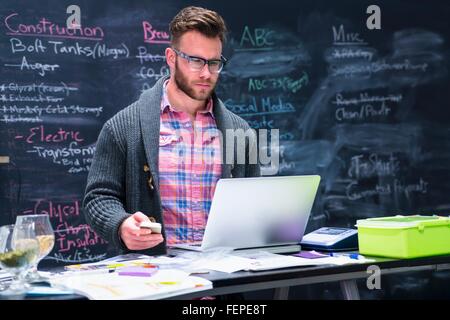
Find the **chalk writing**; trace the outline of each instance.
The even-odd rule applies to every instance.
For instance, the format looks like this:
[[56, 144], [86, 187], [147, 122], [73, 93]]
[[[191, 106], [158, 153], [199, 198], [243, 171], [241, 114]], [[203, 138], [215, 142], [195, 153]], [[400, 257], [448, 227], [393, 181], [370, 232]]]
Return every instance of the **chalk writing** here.
[[348, 110], [344, 107], [338, 108], [335, 113], [336, 120], [340, 121], [351, 120], [360, 120], [362, 121], [370, 118], [383, 117], [388, 116], [391, 112], [391, 108], [387, 106], [383, 101], [379, 108], [369, 104], [362, 105], [357, 111]]
[[5, 124], [22, 123], [40, 123], [44, 121], [38, 116], [30, 117], [25, 117], [18, 115], [4, 115], [0, 118], [0, 122], [7, 123]]
[[363, 103], [384, 102], [393, 102], [397, 103], [401, 102], [403, 97], [402, 94], [389, 94], [382, 96], [375, 95], [371, 95], [367, 92], [361, 92], [358, 96], [354, 97], [346, 97], [341, 93], [336, 93], [335, 98], [332, 102], [338, 106], [342, 106], [355, 105]]
[[26, 93], [38, 93], [42, 95], [48, 94], [55, 94], [60, 93], [69, 96], [72, 91], [76, 91], [80, 90], [76, 87], [67, 85], [63, 82], [59, 82], [62, 84], [60, 86], [56, 85], [47, 85], [43, 83], [38, 84], [34, 83], [26, 85], [20, 85], [16, 83], [12, 82], [6, 84], [4, 83], [0, 84], [0, 92], [8, 91], [13, 92], [18, 92], [19, 94]]
[[168, 67], [164, 65], [159, 70], [159, 72], [156, 72], [153, 68], [147, 67], [141, 67], [138, 73], [137, 74], [138, 78], [143, 79], [152, 79], [157, 80], [165, 76], [170, 74], [170, 71]]
[[63, 253], [59, 252], [55, 252], [52, 256], [47, 256], [45, 259], [53, 260], [64, 263], [82, 263], [95, 261], [99, 261], [104, 259], [107, 257], [107, 253], [96, 254], [92, 253], [90, 249], [85, 247], [86, 248], [76, 249], [69, 253], [65, 252]]
[[248, 92], [257, 91], [261, 91], [267, 89], [283, 89], [281, 90], [294, 93], [298, 92], [302, 88], [309, 84], [309, 78], [306, 72], [303, 72], [300, 78], [295, 80], [289, 77], [285, 77], [264, 79], [260, 79], [250, 78], [248, 81]]
[[270, 97], [262, 97], [257, 100], [257, 98], [253, 96], [250, 97], [251, 102], [247, 104], [248, 103], [236, 103], [231, 99], [224, 100], [224, 104], [233, 112], [242, 116], [248, 116], [270, 114], [287, 113], [296, 111], [294, 106], [292, 103], [283, 101], [283, 97], [274, 98]]
[[84, 141], [79, 131], [70, 130], [66, 130], [60, 127], [57, 131], [50, 132], [46, 129], [44, 125], [39, 125], [41, 126], [30, 128], [29, 130], [29, 134], [25, 136], [21, 135], [17, 135], [14, 139], [25, 139], [26, 143], [33, 144], [38, 142], [45, 143], [51, 142], [53, 143], [57, 143], [69, 141], [81, 142]]
[[94, 155], [95, 147], [90, 146], [86, 147], [78, 147], [78, 144], [75, 142], [71, 142], [68, 147], [61, 148], [47, 149], [43, 147], [33, 146], [33, 150], [29, 150], [26, 152], [32, 153], [36, 153], [39, 157], [46, 158], [50, 157], [57, 163], [61, 163], [56, 161], [60, 158], [67, 157], [73, 157], [77, 155], [86, 156], [90, 156]]
[[397, 179], [390, 183], [379, 183], [374, 187], [368, 187], [360, 186], [358, 182], [354, 181], [348, 184], [346, 188], [346, 194], [349, 200], [359, 200], [364, 198], [368, 198], [376, 196], [389, 196], [394, 195], [395, 197], [402, 196], [402, 195], [408, 199], [410, 198], [413, 192], [418, 193], [426, 194], [428, 191], [428, 183], [423, 178], [419, 178], [419, 182], [415, 183], [406, 184]]
[[168, 33], [164, 31], [159, 31], [153, 28], [153, 26], [147, 21], [143, 21], [142, 24], [144, 35], [144, 42], [152, 44], [169, 44], [170, 42], [170, 37]]
[[45, 199], [41, 199], [36, 201], [34, 205], [31, 209], [27, 209], [23, 211], [23, 214], [48, 214], [51, 220], [56, 220], [59, 224], [71, 218], [78, 217], [80, 216], [80, 201], [76, 200], [69, 202], [63, 202], [63, 203]]
[[[60, 104], [52, 105], [50, 104], [46, 106], [32, 105], [16, 106], [18, 105], [0, 105], [0, 112], [5, 114], [32, 115], [38, 115], [40, 119], [40, 117], [45, 114], [48, 115], [72, 115], [79, 114], [94, 115], [95, 117], [99, 117], [103, 111], [103, 107], [87, 107], [76, 105], [64, 105]], [[43, 99], [43, 96], [37, 97], [31, 97], [29, 98]], [[0, 101], [2, 101], [3, 95], [0, 95]], [[27, 99], [23, 99], [23, 101], [27, 101]]]
[[274, 38], [275, 31], [271, 30], [267, 28], [256, 28], [252, 30], [247, 26], [245, 26], [239, 43], [240, 48], [238, 50], [260, 49], [264, 50], [269, 48], [275, 45]]
[[367, 43], [362, 39], [360, 34], [359, 33], [351, 32], [346, 32], [343, 25], [340, 25], [338, 29], [334, 26], [332, 26], [333, 36], [333, 44], [338, 45], [366, 45]]
[[352, 178], [357, 179], [366, 178], [376, 176], [380, 177], [383, 176], [394, 176], [398, 171], [400, 167], [400, 163], [397, 157], [391, 154], [385, 159], [377, 154], [373, 153], [367, 156], [362, 154], [356, 155], [351, 157], [351, 164], [348, 170], [348, 176]]
[[3, 102], [60, 102], [64, 100], [64, 98], [45, 95], [28, 96], [12, 94], [1, 94], [0, 97], [0, 101]]
[[138, 53], [135, 57], [139, 59], [140, 63], [140, 64], [144, 64], [146, 62], [156, 62], [165, 61], [165, 59], [166, 59], [164, 55], [156, 54], [152, 54], [147, 52], [147, 48], [143, 46], [139, 46], [138, 49]]
[[56, 238], [55, 241], [55, 245], [58, 252], [67, 252], [72, 250], [77, 249], [88, 247], [94, 247], [99, 244], [106, 244], [106, 241], [93, 231], [89, 225], [85, 224], [71, 225], [66, 222], [62, 222], [56, 226], [55, 231]]
[[409, 59], [404, 59], [400, 62], [394, 62], [388, 63], [385, 59], [376, 62], [361, 64], [356, 64], [342, 65], [336, 66], [334, 65], [330, 67], [331, 75], [335, 77], [339, 76], [343, 76], [346, 78], [350, 78], [354, 77], [358, 75], [364, 77], [369, 77], [374, 74], [381, 72], [388, 71], [412, 71], [425, 72], [428, 67], [428, 63], [411, 63]]
[[37, 23], [28, 25], [26, 24], [20, 23], [20, 14], [15, 12], [7, 16], [4, 20], [4, 24], [7, 30], [7, 35], [36, 36], [44, 36], [66, 38], [73, 39], [96, 40], [102, 40], [105, 34], [102, 28], [97, 26], [93, 27], [83, 25], [83, 27], [72, 29], [54, 23], [50, 20], [44, 17], [40, 19]]
[[29, 63], [26, 57], [24, 55], [20, 64], [4, 64], [4, 66], [8, 67], [12, 67], [20, 69], [21, 71], [26, 70], [30, 70], [35, 71], [41, 76], [45, 76], [47, 72], [52, 72], [61, 67], [57, 64], [49, 64], [37, 62], [33, 63]]
[[31, 44], [17, 38], [10, 38], [11, 52], [14, 53], [52, 53], [58, 55], [64, 54], [67, 55], [82, 56], [89, 57], [93, 59], [97, 59], [107, 57], [111, 57], [116, 60], [120, 57], [129, 57], [129, 49], [123, 42], [117, 47], [111, 47], [105, 44], [102, 44], [98, 42], [93, 45], [82, 45], [76, 41], [72, 44], [69, 45], [62, 41], [49, 40], [44, 42], [40, 39], [34, 39]]
[[373, 51], [361, 49], [345, 48], [334, 48], [331, 53], [331, 57], [335, 59], [349, 59], [362, 58], [371, 61], [374, 55]]

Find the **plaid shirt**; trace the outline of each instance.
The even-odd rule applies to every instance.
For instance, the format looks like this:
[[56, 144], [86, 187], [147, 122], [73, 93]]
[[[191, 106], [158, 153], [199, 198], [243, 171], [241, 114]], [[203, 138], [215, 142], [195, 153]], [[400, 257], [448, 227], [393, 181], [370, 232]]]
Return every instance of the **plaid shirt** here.
[[161, 106], [161, 111], [159, 149], [159, 165], [160, 191], [166, 242], [170, 244], [201, 241], [203, 236], [216, 185], [222, 173], [220, 143], [219, 134], [212, 110], [213, 106], [211, 98], [208, 102], [206, 109], [196, 114], [194, 128], [187, 113], [174, 110], [169, 104], [165, 84]]

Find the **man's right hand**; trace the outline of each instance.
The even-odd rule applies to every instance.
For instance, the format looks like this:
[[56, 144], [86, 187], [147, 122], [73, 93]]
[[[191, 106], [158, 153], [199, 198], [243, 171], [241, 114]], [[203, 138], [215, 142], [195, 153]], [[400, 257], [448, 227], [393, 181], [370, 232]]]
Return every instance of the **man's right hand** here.
[[144, 228], [139, 227], [141, 222], [150, 220], [146, 215], [141, 212], [136, 212], [131, 216], [124, 220], [121, 225], [119, 231], [119, 235], [129, 250], [142, 250], [151, 248], [163, 242], [163, 238], [161, 234], [152, 233], [150, 229]]

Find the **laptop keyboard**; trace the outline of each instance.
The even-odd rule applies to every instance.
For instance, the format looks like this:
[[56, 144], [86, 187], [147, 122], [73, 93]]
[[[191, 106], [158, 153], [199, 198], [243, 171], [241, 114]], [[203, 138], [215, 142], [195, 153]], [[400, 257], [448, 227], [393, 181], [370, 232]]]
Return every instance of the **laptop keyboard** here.
[[187, 245], [195, 247], [200, 247], [202, 243], [191, 243]]

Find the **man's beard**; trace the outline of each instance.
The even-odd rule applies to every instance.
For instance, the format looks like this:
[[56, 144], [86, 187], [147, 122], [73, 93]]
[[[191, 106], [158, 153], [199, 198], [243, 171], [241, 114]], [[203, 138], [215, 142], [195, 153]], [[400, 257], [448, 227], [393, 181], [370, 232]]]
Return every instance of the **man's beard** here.
[[191, 98], [195, 100], [202, 101], [206, 101], [211, 95], [216, 85], [209, 80], [205, 81], [200, 80], [197, 82], [207, 83], [211, 86], [207, 91], [206, 88], [203, 92], [197, 93], [193, 87], [189, 85], [188, 81], [181, 70], [178, 68], [178, 64], [176, 60], [175, 67], [175, 72], [174, 79], [176, 84], [178, 88]]

